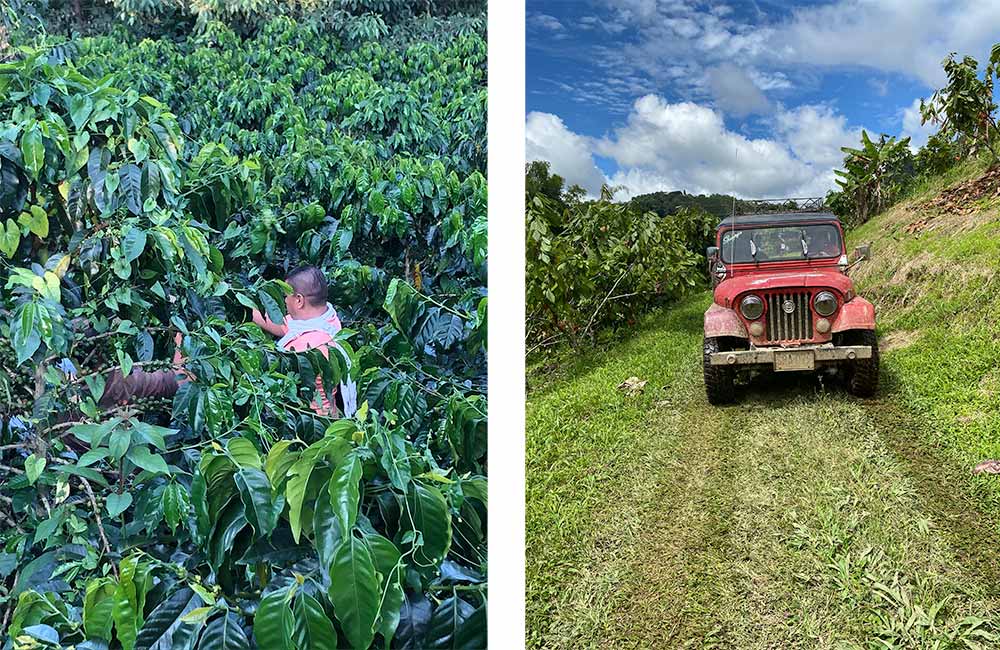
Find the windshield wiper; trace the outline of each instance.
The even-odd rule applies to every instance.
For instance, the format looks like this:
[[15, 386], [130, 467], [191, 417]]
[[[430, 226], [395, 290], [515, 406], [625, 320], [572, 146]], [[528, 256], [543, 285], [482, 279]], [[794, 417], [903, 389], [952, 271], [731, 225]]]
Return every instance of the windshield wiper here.
[[804, 235], [804, 231], [800, 231], [800, 240], [802, 247], [803, 257], [808, 259], [808, 246]]
[[757, 264], [756, 252], [757, 254], [757, 248], [752, 236], [749, 237], [750, 250], [753, 261]]

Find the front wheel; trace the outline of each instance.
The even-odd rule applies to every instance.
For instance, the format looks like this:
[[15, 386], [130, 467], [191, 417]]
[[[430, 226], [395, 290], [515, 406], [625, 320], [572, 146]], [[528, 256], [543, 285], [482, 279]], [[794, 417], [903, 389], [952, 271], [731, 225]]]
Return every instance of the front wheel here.
[[703, 372], [707, 398], [709, 403], [715, 405], [727, 404], [733, 402], [735, 398], [734, 384], [735, 380], [735, 373], [733, 368], [726, 366], [712, 365], [710, 361], [710, 355], [721, 351], [719, 339], [714, 337], [706, 337], [704, 341]]
[[853, 395], [860, 397], [873, 397], [877, 392], [879, 380], [879, 359], [878, 342], [874, 330], [856, 330], [846, 337], [845, 344], [852, 345], [864, 345], [871, 346], [872, 354], [870, 358], [855, 360], [851, 365], [848, 387], [848, 391]]

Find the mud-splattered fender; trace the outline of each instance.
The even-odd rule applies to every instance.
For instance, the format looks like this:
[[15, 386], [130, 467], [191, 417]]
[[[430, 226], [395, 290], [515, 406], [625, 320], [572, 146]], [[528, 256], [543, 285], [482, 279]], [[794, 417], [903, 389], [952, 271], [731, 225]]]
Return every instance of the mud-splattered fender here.
[[858, 329], [865, 330], [874, 330], [876, 325], [875, 318], [875, 307], [868, 301], [859, 297], [854, 297], [851, 301], [847, 302], [839, 311], [832, 324], [832, 333]]
[[745, 325], [735, 311], [713, 303], [704, 316], [704, 337], [730, 337], [749, 338]]

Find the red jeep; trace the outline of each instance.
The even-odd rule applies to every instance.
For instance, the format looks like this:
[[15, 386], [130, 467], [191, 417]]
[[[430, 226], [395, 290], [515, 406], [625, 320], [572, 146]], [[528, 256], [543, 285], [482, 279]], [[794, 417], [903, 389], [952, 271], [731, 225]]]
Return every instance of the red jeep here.
[[[751, 370], [808, 371], [824, 368], [843, 370], [850, 393], [867, 398], [876, 392], [878, 384], [878, 350], [875, 332], [875, 310], [871, 303], [855, 295], [852, 281], [846, 273], [855, 264], [870, 257], [867, 245], [856, 249], [854, 262], [849, 263], [845, 250], [843, 228], [835, 215], [822, 209], [822, 199], [781, 199], [781, 211], [736, 215], [723, 219], [717, 227], [716, 245], [707, 249], [714, 290], [714, 302], [704, 315], [704, 379], [709, 403], [720, 404], [734, 401], [734, 381], [738, 373]], [[751, 211], [759, 209], [757, 201], [752, 203]]]

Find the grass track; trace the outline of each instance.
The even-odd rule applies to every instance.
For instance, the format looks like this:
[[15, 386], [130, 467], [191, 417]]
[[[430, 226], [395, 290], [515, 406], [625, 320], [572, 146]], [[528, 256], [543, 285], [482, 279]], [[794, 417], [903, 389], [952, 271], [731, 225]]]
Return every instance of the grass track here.
[[[892, 378], [879, 401], [865, 403], [811, 377], [785, 375], [754, 383], [736, 406], [719, 409], [706, 404], [700, 373], [701, 315], [710, 298], [702, 293], [665, 312], [655, 314], [631, 337], [606, 350], [595, 350], [555, 366], [532, 369], [527, 409], [527, 581], [528, 646], [535, 648], [879, 648], [982, 647], [1000, 647], [988, 636], [1000, 632], [1000, 600], [994, 528], [978, 515], [966, 479], [939, 462], [910, 414], [899, 406], [900, 390]], [[649, 381], [642, 396], [626, 397], [615, 386], [632, 374]]]

